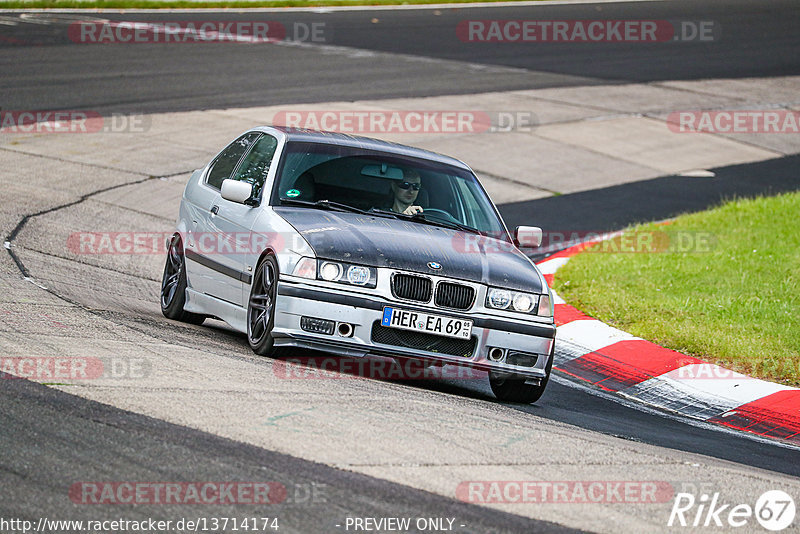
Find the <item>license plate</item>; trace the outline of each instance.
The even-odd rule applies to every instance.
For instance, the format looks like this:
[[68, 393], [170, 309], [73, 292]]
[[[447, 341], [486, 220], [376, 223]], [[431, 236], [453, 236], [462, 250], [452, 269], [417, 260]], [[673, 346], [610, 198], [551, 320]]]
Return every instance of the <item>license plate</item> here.
[[391, 307], [384, 307], [381, 325], [387, 327], [422, 332], [462, 339], [469, 339], [472, 332], [472, 320], [453, 318], [413, 311], [403, 310]]

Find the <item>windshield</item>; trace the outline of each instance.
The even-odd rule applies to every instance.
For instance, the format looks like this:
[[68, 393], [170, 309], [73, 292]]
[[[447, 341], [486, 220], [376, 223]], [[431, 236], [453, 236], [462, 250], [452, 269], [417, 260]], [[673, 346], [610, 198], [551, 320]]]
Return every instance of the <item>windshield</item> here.
[[418, 221], [474, 231], [507, 240], [507, 233], [496, 212], [475, 176], [469, 171], [441, 163], [395, 154], [320, 143], [288, 142], [285, 149], [272, 198], [272, 205], [301, 205], [313, 208], [331, 208], [334, 204]]

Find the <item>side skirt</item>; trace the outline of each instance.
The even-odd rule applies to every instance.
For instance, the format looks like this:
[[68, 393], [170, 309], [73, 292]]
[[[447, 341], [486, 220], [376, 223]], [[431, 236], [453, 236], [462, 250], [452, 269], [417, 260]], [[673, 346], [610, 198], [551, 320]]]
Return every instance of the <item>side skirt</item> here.
[[186, 293], [187, 299], [184, 308], [188, 311], [217, 317], [229, 324], [234, 329], [243, 333], [247, 333], [246, 318], [247, 314], [246, 309], [220, 299], [187, 288]]

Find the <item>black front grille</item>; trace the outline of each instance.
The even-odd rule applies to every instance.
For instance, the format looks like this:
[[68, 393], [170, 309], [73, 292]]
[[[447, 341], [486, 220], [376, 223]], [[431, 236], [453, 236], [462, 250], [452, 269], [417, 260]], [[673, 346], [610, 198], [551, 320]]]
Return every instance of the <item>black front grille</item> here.
[[450, 338], [426, 333], [416, 332], [385, 327], [381, 325], [380, 321], [375, 321], [372, 327], [371, 338], [374, 343], [403, 347], [430, 352], [434, 352], [456, 356], [471, 357], [475, 349], [476, 340], [474, 336], [467, 340], [463, 339]]
[[421, 302], [429, 302], [432, 294], [432, 282], [430, 278], [403, 274], [395, 274], [392, 278], [391, 288], [394, 297]]
[[473, 303], [475, 295], [475, 290], [471, 287], [463, 285], [446, 282], [442, 282], [437, 286], [435, 298], [435, 305], [443, 307], [464, 310], [470, 309]]

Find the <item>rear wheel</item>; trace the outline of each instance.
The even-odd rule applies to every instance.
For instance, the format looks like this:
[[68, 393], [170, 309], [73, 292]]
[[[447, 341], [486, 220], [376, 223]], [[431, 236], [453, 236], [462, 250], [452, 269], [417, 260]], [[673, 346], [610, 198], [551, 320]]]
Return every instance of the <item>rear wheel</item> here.
[[166, 262], [162, 279], [161, 294], [160, 300], [162, 313], [168, 318], [199, 325], [205, 320], [206, 316], [189, 312], [184, 310], [187, 282], [185, 264], [185, 257], [180, 235], [174, 235], [171, 240], [168, 249]]
[[275, 355], [274, 340], [271, 334], [274, 324], [275, 302], [277, 291], [278, 268], [277, 261], [274, 256], [269, 255], [260, 263], [253, 278], [247, 311], [247, 333], [249, 345], [254, 352], [260, 355]]
[[528, 404], [533, 403], [539, 400], [545, 391], [551, 373], [554, 353], [554, 346], [549, 356], [549, 360], [546, 366], [546, 375], [541, 381], [539, 385], [526, 384], [525, 379], [508, 373], [490, 372], [489, 377], [490, 387], [497, 398], [501, 401]]

